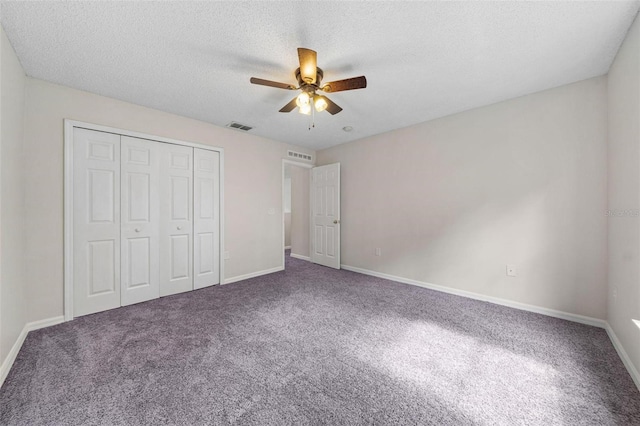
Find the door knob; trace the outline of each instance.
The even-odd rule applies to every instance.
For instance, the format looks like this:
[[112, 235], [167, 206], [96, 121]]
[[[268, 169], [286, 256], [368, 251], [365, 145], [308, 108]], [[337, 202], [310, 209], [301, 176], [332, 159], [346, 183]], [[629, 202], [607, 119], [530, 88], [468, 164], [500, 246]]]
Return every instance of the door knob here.
[[334, 220], [333, 223], [336, 224], [340, 223], [340, 221], [338, 220]]
[[142, 230], [139, 228], [135, 228], [135, 232], [139, 232]]
[[183, 228], [181, 226], [177, 226], [177, 230], [181, 230]]

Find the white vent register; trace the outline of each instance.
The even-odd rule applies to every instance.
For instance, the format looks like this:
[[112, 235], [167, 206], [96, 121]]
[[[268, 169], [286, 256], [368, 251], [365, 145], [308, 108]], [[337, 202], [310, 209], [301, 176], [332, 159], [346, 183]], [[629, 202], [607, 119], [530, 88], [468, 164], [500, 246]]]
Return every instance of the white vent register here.
[[253, 127], [232, 121], [228, 125], [227, 123], [227, 127], [228, 127], [240, 130], [247, 131], [251, 130]]
[[302, 153], [293, 151], [292, 150], [288, 150], [288, 157], [291, 158], [298, 159], [310, 162], [312, 161], [312, 156], [307, 154]]

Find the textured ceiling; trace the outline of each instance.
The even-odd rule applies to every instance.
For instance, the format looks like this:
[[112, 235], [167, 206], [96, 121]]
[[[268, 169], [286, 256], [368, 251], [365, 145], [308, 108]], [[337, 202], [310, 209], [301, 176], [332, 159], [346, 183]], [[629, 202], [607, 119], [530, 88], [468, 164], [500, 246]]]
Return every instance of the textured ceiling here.
[[[253, 134], [315, 149], [323, 148], [606, 73], [639, 7], [639, 2], [294, 2], [1, 2], [0, 20], [25, 70], [29, 76], [221, 125], [234, 121], [254, 126]], [[296, 47], [306, 47], [318, 51], [318, 65], [325, 70], [324, 82], [366, 74], [368, 89], [329, 94], [330, 98], [345, 109], [339, 115], [316, 114], [314, 130], [308, 130], [309, 118], [296, 112], [284, 114], [277, 111], [296, 94], [290, 91], [253, 85], [248, 82], [252, 76], [295, 84], [294, 70], [298, 67]], [[341, 129], [346, 125], [354, 128], [349, 134]]]

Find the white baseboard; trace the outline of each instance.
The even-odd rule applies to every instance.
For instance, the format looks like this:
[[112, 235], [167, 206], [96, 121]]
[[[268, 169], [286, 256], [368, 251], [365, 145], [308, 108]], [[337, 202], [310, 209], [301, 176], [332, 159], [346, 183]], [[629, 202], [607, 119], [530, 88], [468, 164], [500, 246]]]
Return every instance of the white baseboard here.
[[274, 268], [273, 268], [255, 272], [247, 274], [237, 276], [225, 279], [223, 284], [228, 284], [256, 277], [284, 270], [284, 266], [279, 266]]
[[285, 250], [290, 249], [291, 249], [291, 245], [287, 246], [284, 247]]
[[309, 256], [305, 256], [293, 253], [291, 253], [290, 256], [291, 257], [302, 260], [309, 261], [310, 261], [310, 257]]
[[417, 286], [455, 295], [492, 303], [513, 308], [545, 315], [601, 328], [606, 328], [607, 322], [604, 320], [541, 307], [508, 300], [443, 286], [415, 280], [387, 274], [342, 264], [340, 268], [350, 271], [386, 279], [393, 281]]
[[632, 362], [611, 326], [607, 322], [605, 329], [613, 345], [634, 382], [640, 391], [640, 375], [638, 371]]
[[22, 330], [7, 356], [0, 366], [0, 388], [5, 380], [29, 332], [43, 328], [59, 324], [64, 322], [64, 316], [60, 316], [51, 318], [32, 322], [25, 324]]

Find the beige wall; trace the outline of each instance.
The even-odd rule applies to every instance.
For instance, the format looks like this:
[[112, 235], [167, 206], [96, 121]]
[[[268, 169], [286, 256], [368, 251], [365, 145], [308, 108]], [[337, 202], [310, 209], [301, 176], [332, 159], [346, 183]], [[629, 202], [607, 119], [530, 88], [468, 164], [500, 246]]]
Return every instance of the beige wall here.
[[[26, 272], [27, 290], [29, 294], [29, 321], [63, 315], [63, 119], [67, 118], [166, 137], [221, 147], [225, 148], [225, 250], [230, 252], [230, 259], [225, 261], [225, 276], [228, 278], [282, 266], [282, 160], [292, 146], [199, 121], [28, 78], [26, 86], [26, 113], [25, 144], [26, 220], [29, 224], [29, 231], [26, 235], [26, 255], [30, 266]], [[296, 146], [299, 152], [314, 153]]]
[[309, 181], [310, 170], [302, 167], [291, 166], [291, 188], [292, 208], [291, 231], [291, 254], [309, 257], [309, 228], [310, 210], [309, 190], [310, 186]]
[[[606, 155], [607, 110], [606, 77], [600, 77], [484, 107], [317, 152], [318, 165], [341, 162], [341, 182], [342, 264], [523, 303], [602, 319], [606, 318]], [[506, 277], [506, 264], [516, 264], [518, 277]], [[381, 248], [383, 256], [375, 257], [375, 248]]]
[[608, 76], [609, 129], [608, 176], [609, 208], [612, 214], [608, 220], [609, 241], [609, 276], [608, 320], [636, 368], [640, 370], [640, 330], [632, 323], [631, 319], [640, 319], [640, 219], [636, 214], [640, 206], [640, 19], [637, 17], [613, 63]]
[[23, 247], [23, 236], [25, 231], [23, 194], [24, 188], [24, 181], [22, 177], [22, 155], [24, 120], [24, 104], [25, 74], [3, 30], [1, 30], [0, 41], [0, 139], [0, 304], [0, 365], [4, 362], [9, 352], [16, 341], [26, 322], [25, 306], [24, 275], [25, 265]]

